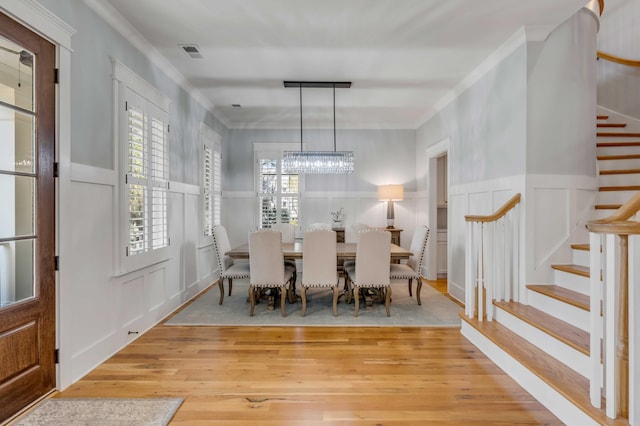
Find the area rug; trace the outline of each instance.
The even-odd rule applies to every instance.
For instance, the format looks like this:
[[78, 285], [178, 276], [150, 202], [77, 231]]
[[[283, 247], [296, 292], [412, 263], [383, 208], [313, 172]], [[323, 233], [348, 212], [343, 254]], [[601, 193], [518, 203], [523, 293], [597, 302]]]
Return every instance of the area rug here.
[[183, 398], [135, 398], [131, 399], [73, 398], [69, 399], [57, 398], [52, 398], [44, 401], [37, 406], [13, 425], [20, 426], [38, 426], [43, 425], [52, 426], [88, 426], [156, 426], [167, 425], [183, 402]]
[[219, 291], [217, 287], [212, 287], [163, 324], [169, 326], [208, 326], [215, 325], [246, 326], [358, 326], [445, 327], [460, 327], [460, 319], [458, 315], [462, 308], [427, 284], [423, 285], [421, 295], [422, 306], [416, 303], [416, 286], [414, 281], [413, 297], [409, 297], [406, 279], [392, 283], [392, 302], [390, 306], [391, 316], [387, 318], [384, 303], [375, 303], [371, 306], [365, 306], [361, 303], [358, 317], [354, 317], [354, 303], [346, 304], [343, 296], [338, 303], [338, 316], [334, 318], [332, 308], [332, 293], [330, 289], [310, 289], [307, 293], [307, 306], [306, 317], [301, 315], [302, 305], [301, 301], [291, 304], [286, 302], [286, 318], [281, 316], [279, 300], [271, 310], [265, 300], [256, 305], [253, 318], [249, 316], [250, 305], [247, 299], [248, 280], [234, 280], [232, 296], [225, 295], [223, 304], [219, 305]]

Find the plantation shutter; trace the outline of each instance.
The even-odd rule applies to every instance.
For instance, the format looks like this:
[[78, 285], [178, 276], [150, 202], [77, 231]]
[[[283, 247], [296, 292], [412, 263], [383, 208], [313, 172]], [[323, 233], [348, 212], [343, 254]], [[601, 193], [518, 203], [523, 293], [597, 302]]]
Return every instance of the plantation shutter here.
[[128, 169], [125, 182], [128, 190], [128, 256], [134, 255], [166, 247], [169, 243], [168, 228], [168, 202], [167, 198], [168, 184], [168, 131], [166, 113], [135, 94], [129, 94], [126, 106], [128, 121]]
[[296, 174], [281, 174], [281, 161], [280, 156], [273, 155], [267, 156], [263, 155], [258, 161], [258, 220], [260, 228], [270, 228], [272, 224], [280, 222], [299, 224], [299, 205], [300, 201], [299, 186], [299, 176]]

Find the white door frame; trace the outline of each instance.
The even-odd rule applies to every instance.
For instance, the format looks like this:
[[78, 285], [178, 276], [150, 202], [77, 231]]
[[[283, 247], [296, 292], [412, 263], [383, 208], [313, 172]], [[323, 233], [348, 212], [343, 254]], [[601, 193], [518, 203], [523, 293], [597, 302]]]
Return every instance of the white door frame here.
[[[430, 234], [427, 244], [426, 275], [423, 270], [423, 274], [428, 280], [433, 280], [437, 279], [437, 232], [438, 228], [437, 219], [437, 199], [438, 177], [438, 158], [446, 154], [448, 155], [450, 142], [448, 136], [439, 142], [426, 149], [427, 165], [427, 214], [428, 218], [427, 223], [430, 230]], [[447, 167], [447, 173], [449, 173], [449, 167]], [[449, 245], [447, 240], [447, 250]]]

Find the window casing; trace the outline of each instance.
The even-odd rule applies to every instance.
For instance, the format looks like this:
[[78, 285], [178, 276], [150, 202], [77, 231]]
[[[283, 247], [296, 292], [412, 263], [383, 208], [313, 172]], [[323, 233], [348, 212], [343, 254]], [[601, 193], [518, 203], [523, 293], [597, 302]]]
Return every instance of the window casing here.
[[201, 138], [203, 148], [201, 160], [201, 175], [202, 179], [201, 190], [201, 211], [203, 235], [204, 239], [203, 243], [212, 243], [213, 227], [221, 223], [221, 200], [222, 196], [221, 185], [221, 149], [220, 136], [215, 132], [209, 128], [203, 125], [202, 127]]
[[256, 152], [257, 218], [257, 228], [268, 228], [275, 223], [292, 223], [298, 227], [300, 221], [300, 206], [302, 182], [302, 176], [295, 174], [287, 174], [282, 172], [282, 152]]
[[165, 97], [143, 80], [118, 62], [114, 61], [114, 73], [117, 110], [115, 128], [118, 137], [117, 146], [120, 176], [118, 212], [119, 222], [119, 272], [123, 273], [151, 265], [168, 258], [169, 234], [168, 201], [169, 180], [168, 167], [168, 138], [169, 134], [168, 113], [168, 102]]

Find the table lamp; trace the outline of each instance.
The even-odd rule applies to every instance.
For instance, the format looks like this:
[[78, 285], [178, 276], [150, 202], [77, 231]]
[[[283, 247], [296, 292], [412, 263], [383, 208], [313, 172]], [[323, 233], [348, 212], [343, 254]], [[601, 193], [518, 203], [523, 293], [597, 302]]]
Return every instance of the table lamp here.
[[394, 228], [394, 201], [403, 201], [404, 190], [403, 185], [397, 184], [390, 184], [388, 185], [384, 185], [378, 186], [378, 201], [387, 201], [387, 228]]

